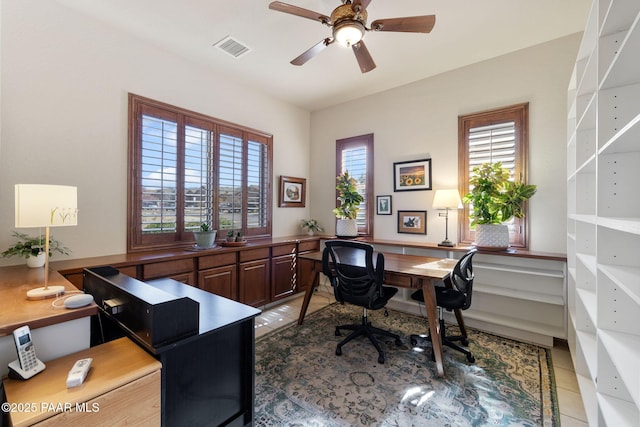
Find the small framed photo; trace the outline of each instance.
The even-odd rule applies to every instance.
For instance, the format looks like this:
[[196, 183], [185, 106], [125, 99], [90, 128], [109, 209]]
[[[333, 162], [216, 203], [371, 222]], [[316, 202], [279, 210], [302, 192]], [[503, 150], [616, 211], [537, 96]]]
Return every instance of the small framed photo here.
[[305, 207], [306, 193], [306, 179], [286, 176], [280, 176], [279, 207]]
[[392, 199], [391, 195], [376, 196], [376, 214], [381, 215], [392, 215], [392, 204], [391, 199]]
[[411, 211], [405, 210], [403, 211], [398, 211], [398, 233], [415, 234], [427, 235], [427, 231], [426, 227], [427, 221], [427, 211]]
[[431, 159], [423, 159], [414, 161], [396, 162], [394, 164], [394, 192], [403, 191], [431, 190]]

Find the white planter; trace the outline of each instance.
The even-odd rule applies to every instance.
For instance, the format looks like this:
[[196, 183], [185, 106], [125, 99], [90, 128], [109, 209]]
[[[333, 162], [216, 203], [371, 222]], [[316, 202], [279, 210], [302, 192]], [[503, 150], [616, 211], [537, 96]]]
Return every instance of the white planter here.
[[506, 250], [509, 246], [509, 233], [507, 225], [499, 224], [477, 224], [475, 228], [475, 245], [480, 249], [500, 251], [501, 250]]
[[26, 263], [28, 267], [33, 268], [38, 268], [44, 266], [45, 262], [45, 253], [43, 252], [36, 256], [30, 256], [26, 258]]
[[338, 219], [336, 225], [336, 233], [337, 237], [357, 237], [358, 233], [356, 220], [344, 219]]
[[194, 232], [196, 243], [196, 247], [199, 249], [203, 249], [210, 248], [214, 246], [217, 230], [213, 230], [209, 231], [202, 231]]

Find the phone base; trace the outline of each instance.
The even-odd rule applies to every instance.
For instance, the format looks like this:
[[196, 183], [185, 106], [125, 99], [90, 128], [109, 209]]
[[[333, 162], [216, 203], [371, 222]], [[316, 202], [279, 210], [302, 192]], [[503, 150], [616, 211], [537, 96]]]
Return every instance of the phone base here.
[[43, 287], [32, 289], [27, 292], [27, 300], [37, 300], [51, 298], [65, 294], [65, 286], [48, 286], [47, 288]]
[[38, 359], [36, 359], [37, 362], [35, 367], [27, 371], [23, 370], [20, 366], [20, 361], [17, 359], [9, 363], [9, 378], [22, 380], [26, 380], [30, 378], [43, 371], [46, 366], [43, 362]]

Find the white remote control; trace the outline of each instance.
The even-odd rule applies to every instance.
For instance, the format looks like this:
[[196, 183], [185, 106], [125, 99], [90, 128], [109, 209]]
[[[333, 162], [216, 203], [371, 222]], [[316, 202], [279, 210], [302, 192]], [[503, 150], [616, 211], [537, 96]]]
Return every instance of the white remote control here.
[[66, 383], [68, 388], [69, 388], [81, 385], [84, 381], [90, 368], [92, 362], [92, 358], [87, 358], [76, 361], [71, 370], [69, 371]]

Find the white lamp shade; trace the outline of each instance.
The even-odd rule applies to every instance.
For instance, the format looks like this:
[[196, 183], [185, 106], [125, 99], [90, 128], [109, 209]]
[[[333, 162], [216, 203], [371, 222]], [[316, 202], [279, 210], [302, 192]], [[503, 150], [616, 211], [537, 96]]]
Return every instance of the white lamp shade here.
[[53, 227], [60, 226], [73, 226], [77, 225], [77, 187], [56, 185], [24, 184], [15, 184], [15, 228], [29, 228], [49, 226]]
[[459, 209], [463, 208], [461, 199], [458, 190], [454, 189], [446, 189], [444, 190], [436, 190], [432, 206], [435, 209]]
[[355, 22], [351, 22], [347, 21], [341, 25], [338, 25], [334, 30], [334, 37], [338, 43], [346, 47], [350, 47], [359, 42], [363, 38], [365, 30], [361, 23]]

